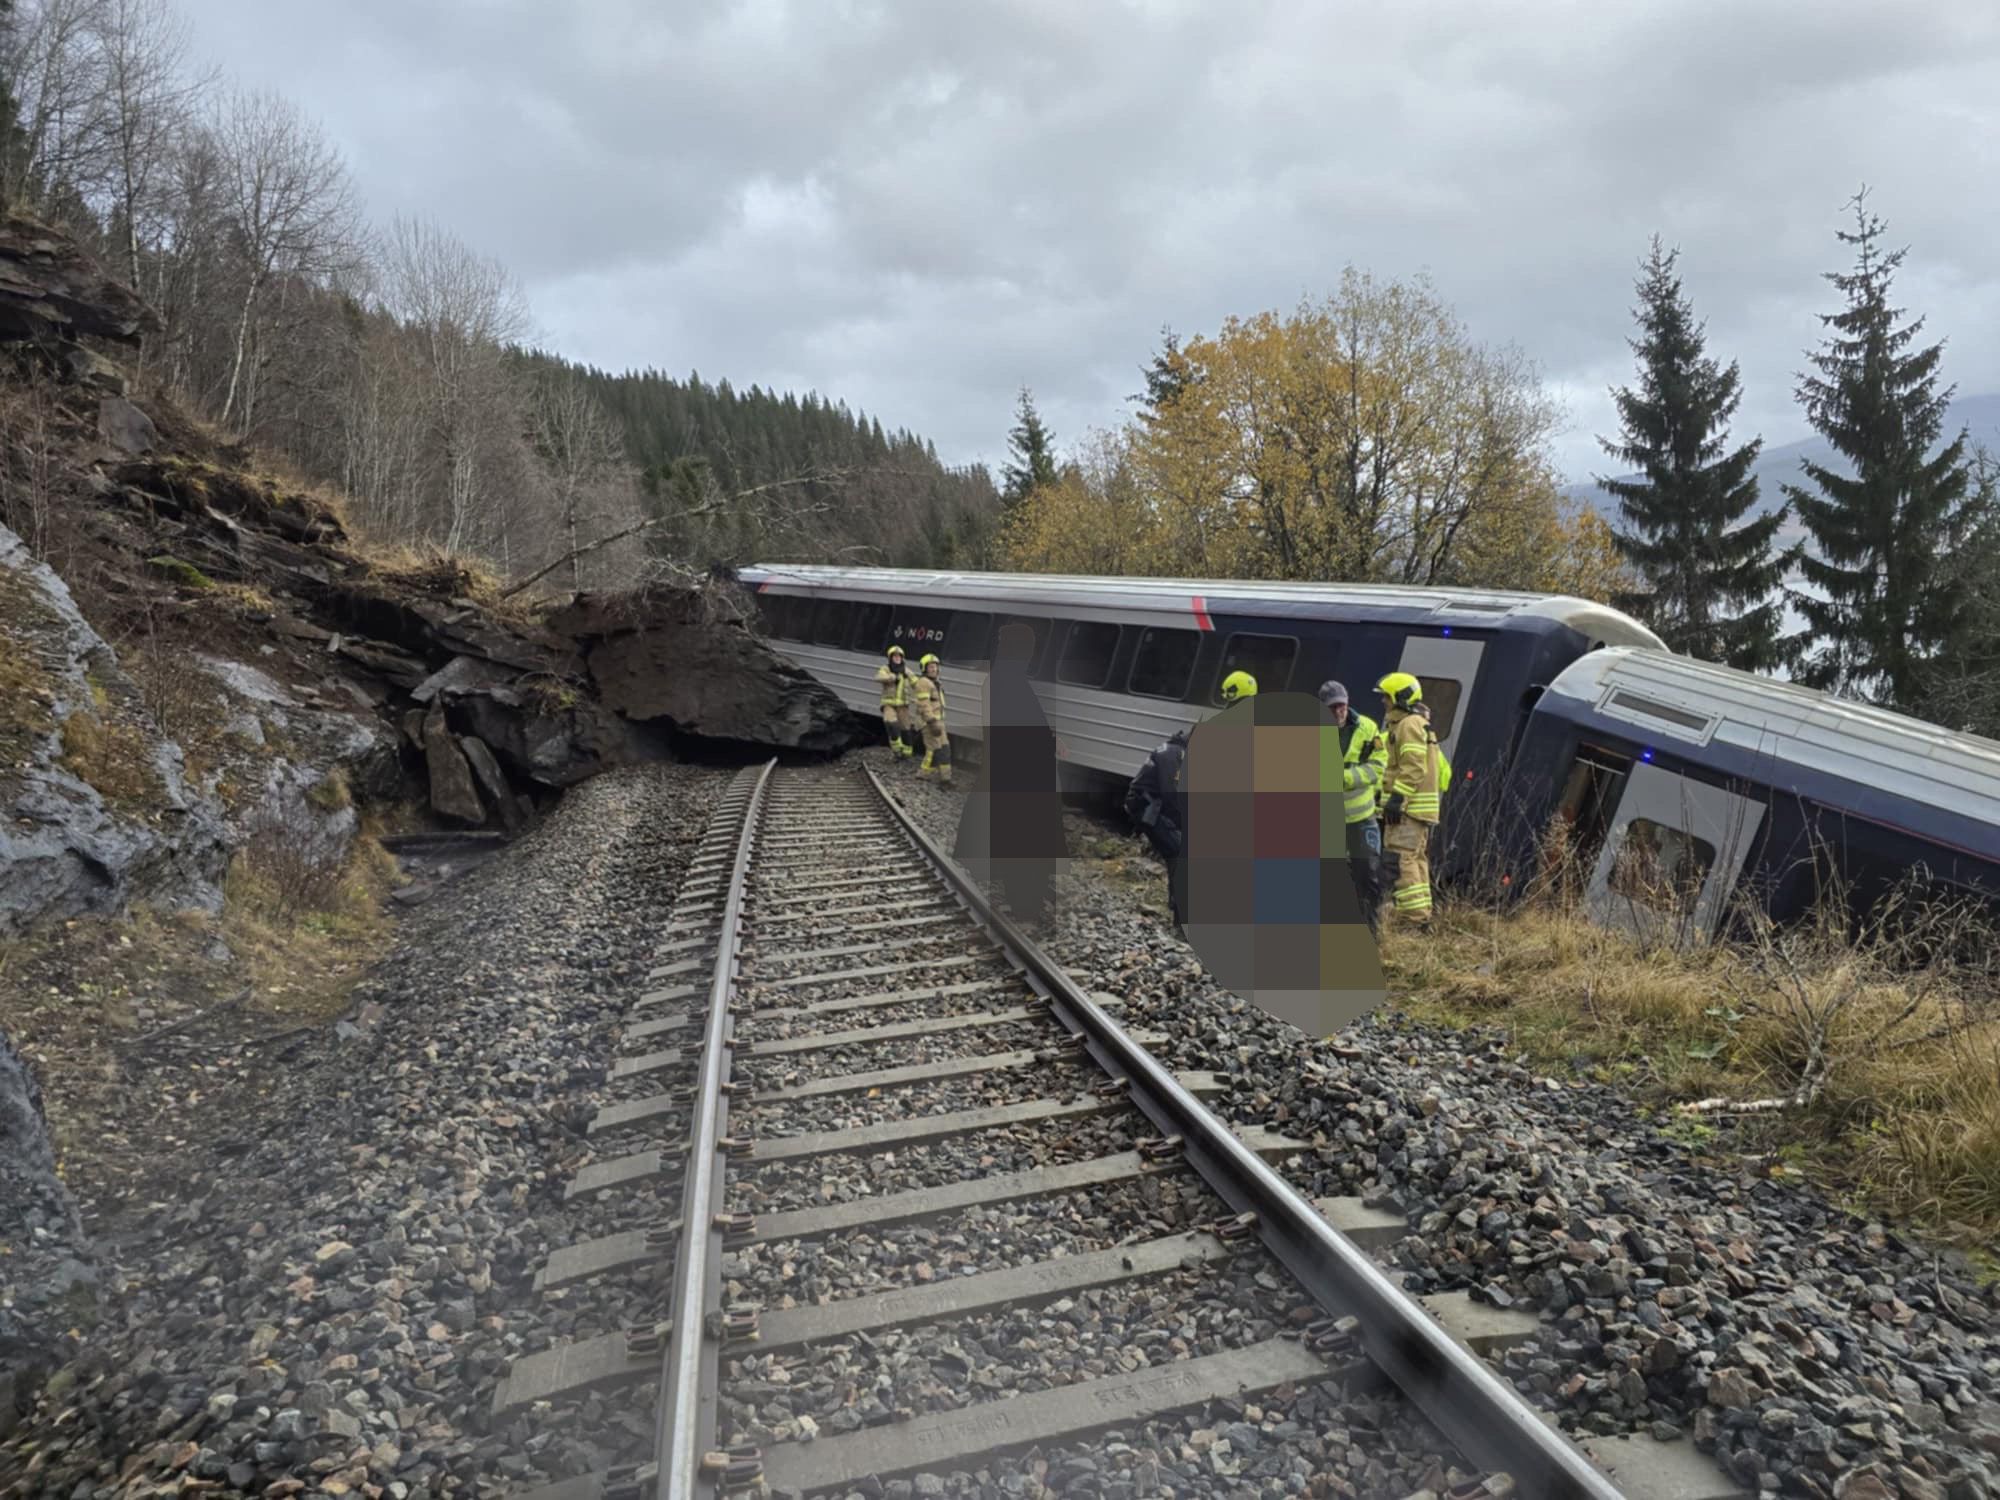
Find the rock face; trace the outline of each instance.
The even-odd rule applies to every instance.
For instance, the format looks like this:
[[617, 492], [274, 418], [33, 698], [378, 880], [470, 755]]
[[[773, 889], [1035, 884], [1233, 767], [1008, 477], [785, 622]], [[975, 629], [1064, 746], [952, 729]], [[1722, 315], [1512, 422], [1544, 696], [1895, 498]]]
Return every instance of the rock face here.
[[21, 216], [11, 215], [0, 221], [0, 341], [68, 346], [74, 339], [86, 336], [131, 343], [158, 321], [133, 292], [110, 279], [65, 235]]
[[180, 904], [217, 909], [226, 854], [220, 805], [188, 786], [181, 749], [155, 731], [112, 651], [82, 617], [61, 578], [31, 557], [17, 535], [0, 526], [0, 934], [35, 918], [117, 908], [141, 889]]
[[11, 1431], [52, 1367], [64, 1356], [62, 1330], [75, 1323], [93, 1300], [97, 1276], [86, 1254], [77, 1212], [57, 1175], [36, 1082], [26, 1066], [0, 1034], [0, 1242], [9, 1252], [0, 1258], [0, 1439]]

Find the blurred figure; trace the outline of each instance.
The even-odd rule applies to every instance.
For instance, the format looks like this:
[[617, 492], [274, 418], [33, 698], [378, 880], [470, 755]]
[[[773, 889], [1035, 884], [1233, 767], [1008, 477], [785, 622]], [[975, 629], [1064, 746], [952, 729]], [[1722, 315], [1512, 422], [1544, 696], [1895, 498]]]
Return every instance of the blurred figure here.
[[[1184, 928], [1187, 918], [1186, 877], [1187, 806], [1184, 789], [1185, 762], [1191, 729], [1182, 729], [1158, 746], [1135, 776], [1124, 798], [1124, 812], [1146, 837], [1167, 866], [1169, 902], [1176, 925]], [[1219, 692], [1227, 707], [1255, 698], [1259, 689], [1255, 677], [1244, 671], [1233, 671], [1223, 680]]]
[[1009, 624], [1000, 629], [986, 688], [982, 763], [959, 822], [953, 854], [977, 879], [997, 881], [1015, 918], [1033, 926], [1041, 921], [1053, 875], [1066, 852], [1055, 741], [1026, 668], [1034, 649], [1034, 633], [1027, 625]]

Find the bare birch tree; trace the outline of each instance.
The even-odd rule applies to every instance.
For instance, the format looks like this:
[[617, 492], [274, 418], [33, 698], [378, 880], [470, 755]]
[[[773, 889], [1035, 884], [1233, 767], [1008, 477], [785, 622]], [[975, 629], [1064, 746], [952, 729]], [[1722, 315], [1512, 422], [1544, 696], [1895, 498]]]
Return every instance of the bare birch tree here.
[[34, 198], [42, 209], [72, 219], [83, 209], [104, 168], [108, 141], [105, 75], [97, 35], [104, 0], [26, 0], [0, 35], [0, 74], [8, 79], [19, 109], [21, 130], [16, 161], [9, 164], [7, 185], [9, 206]]
[[642, 519], [635, 474], [618, 429], [580, 377], [572, 370], [560, 369], [544, 375], [537, 384], [533, 409], [533, 443], [546, 475], [565, 554], [570, 592], [580, 592], [584, 586], [584, 562], [589, 556], [596, 579], [630, 570], [635, 558], [585, 553], [584, 546]]
[[92, 26], [102, 79], [105, 150], [103, 195], [123, 252], [132, 287], [143, 291], [142, 245], [150, 245], [159, 231], [159, 188], [203, 95], [214, 88], [215, 72], [188, 73], [188, 27], [167, 0], [98, 0]]
[[275, 282], [323, 280], [353, 260], [360, 228], [345, 162], [316, 125], [288, 100], [267, 93], [237, 91], [226, 101], [213, 123], [221, 163], [221, 201], [225, 223], [244, 261], [229, 377], [219, 416], [225, 427], [240, 417], [240, 427], [249, 427], [248, 410], [254, 406], [254, 379], [246, 379], [246, 362], [264, 297]]
[[422, 347], [422, 376], [446, 518], [442, 543], [449, 552], [463, 551], [475, 541], [482, 519], [477, 513], [481, 482], [480, 461], [508, 426], [516, 433], [503, 347], [524, 338], [530, 325], [525, 299], [512, 275], [496, 261], [475, 252], [456, 236], [430, 222], [397, 218], [388, 237], [383, 266], [386, 305], [412, 332]]

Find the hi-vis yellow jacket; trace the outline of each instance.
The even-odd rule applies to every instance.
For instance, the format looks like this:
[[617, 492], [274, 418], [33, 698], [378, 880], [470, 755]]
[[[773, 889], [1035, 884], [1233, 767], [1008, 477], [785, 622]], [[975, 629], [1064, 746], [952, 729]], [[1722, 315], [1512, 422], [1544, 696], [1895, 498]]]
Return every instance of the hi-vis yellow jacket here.
[[1388, 796], [1402, 795], [1405, 815], [1415, 821], [1434, 824], [1439, 820], [1442, 754], [1427, 717], [1394, 708], [1388, 715], [1386, 732], [1389, 743], [1389, 763], [1384, 779], [1385, 803]]
[[876, 677], [881, 693], [880, 702], [882, 706], [902, 707], [906, 700], [905, 694], [908, 678], [907, 671], [895, 671], [886, 662], [877, 668]]
[[945, 720], [946, 703], [940, 679], [919, 673], [910, 679], [910, 700], [921, 722], [928, 723], [935, 721], [941, 726]]
[[[1344, 817], [1347, 824], [1363, 823], [1376, 816], [1388, 757], [1388, 746], [1380, 728], [1371, 718], [1350, 709], [1351, 731], [1343, 756], [1342, 780]], [[1329, 731], [1337, 736], [1339, 731], [1334, 729]]]

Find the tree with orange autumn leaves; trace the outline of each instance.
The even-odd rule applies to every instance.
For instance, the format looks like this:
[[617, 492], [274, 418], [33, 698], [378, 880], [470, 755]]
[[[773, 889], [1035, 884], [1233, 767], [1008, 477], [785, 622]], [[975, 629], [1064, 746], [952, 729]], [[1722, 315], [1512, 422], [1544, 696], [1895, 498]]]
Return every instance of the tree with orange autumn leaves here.
[[1426, 280], [1382, 283], [1350, 269], [1335, 294], [1292, 311], [1228, 320], [1215, 336], [1167, 341], [1147, 377], [1151, 396], [1127, 428], [1093, 434], [1054, 481], [1037, 486], [1014, 508], [1002, 543], [1014, 568], [1101, 574], [1456, 584], [1605, 596], [1629, 584], [1603, 519], [1562, 497], [1547, 450], [1560, 416], [1520, 354], [1476, 345]]

